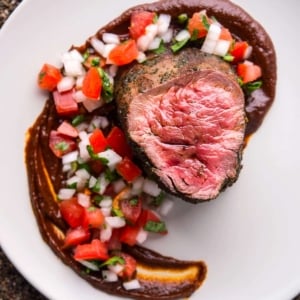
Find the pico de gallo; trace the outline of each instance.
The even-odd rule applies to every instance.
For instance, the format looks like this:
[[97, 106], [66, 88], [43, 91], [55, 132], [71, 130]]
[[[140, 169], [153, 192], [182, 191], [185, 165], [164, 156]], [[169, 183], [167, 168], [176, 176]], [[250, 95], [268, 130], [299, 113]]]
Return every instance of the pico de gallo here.
[[148, 53], [153, 52], [160, 54], [168, 48], [175, 53], [188, 44], [199, 47], [199, 51], [219, 56], [232, 65], [240, 79], [241, 86], [251, 91], [261, 87], [262, 68], [250, 61], [252, 48], [246, 41], [236, 40], [228, 29], [224, 27], [212, 16], [207, 16], [206, 11], [200, 11], [190, 16], [183, 14], [172, 20], [171, 15], [142, 11], [137, 11], [132, 13], [128, 35], [120, 35], [104, 32], [101, 39], [95, 35], [89, 39], [88, 45], [84, 49], [75, 47], [62, 55], [62, 68], [45, 63], [38, 75], [38, 83], [39, 87], [52, 93], [56, 111], [62, 121], [57, 128], [53, 128], [49, 136], [49, 146], [55, 156], [61, 160], [65, 179], [57, 193], [61, 216], [68, 226], [63, 247], [66, 251], [72, 251], [74, 260], [83, 265], [91, 272], [101, 272], [103, 280], [111, 282], [122, 279], [125, 289], [139, 289], [139, 284], [135, 278], [136, 260], [122, 250], [122, 244], [133, 245], [143, 243], [150, 234], [167, 234], [167, 227], [162, 218], [173, 208], [173, 202], [159, 187], [155, 182], [147, 178], [137, 163], [124, 133], [114, 122], [110, 116], [97, 114], [97, 109], [108, 105], [114, 99], [114, 78], [119, 68], [135, 61], [142, 63], [147, 60]]

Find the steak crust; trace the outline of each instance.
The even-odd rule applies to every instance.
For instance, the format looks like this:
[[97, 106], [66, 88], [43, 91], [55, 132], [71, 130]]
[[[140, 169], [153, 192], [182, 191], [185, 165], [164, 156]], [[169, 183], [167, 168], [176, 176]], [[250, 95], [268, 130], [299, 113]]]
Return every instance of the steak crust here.
[[195, 203], [216, 198], [225, 187], [236, 181], [241, 167], [241, 161], [245, 129], [246, 125], [244, 95], [230, 66], [215, 56], [205, 54], [195, 48], [186, 48], [176, 55], [169, 52], [163, 55], [155, 56], [147, 60], [146, 64], [135, 64], [124, 70], [116, 80], [116, 98], [120, 120], [136, 153], [148, 174], [154, 176], [165, 190], [188, 201]]

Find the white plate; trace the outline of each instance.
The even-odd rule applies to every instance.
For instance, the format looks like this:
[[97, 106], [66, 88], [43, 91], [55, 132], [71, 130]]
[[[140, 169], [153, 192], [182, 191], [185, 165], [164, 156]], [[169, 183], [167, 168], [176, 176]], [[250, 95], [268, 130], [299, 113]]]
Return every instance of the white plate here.
[[[300, 6], [299, 0], [280, 0], [260, 1], [235, 0], [265, 26], [274, 41], [278, 57], [278, 84], [276, 100], [260, 130], [252, 137], [244, 155], [244, 167], [237, 183], [214, 201], [195, 206], [180, 202], [169, 218], [170, 234], [165, 238], [152, 242], [148, 245], [164, 254], [184, 259], [203, 259], [208, 264], [208, 277], [204, 284], [191, 298], [208, 300], [223, 299], [238, 300], [257, 299], [289, 299], [300, 291], [300, 203], [299, 198], [300, 145], [299, 122], [300, 118], [299, 81], [299, 61], [300, 45], [298, 37]], [[2, 29], [0, 35], [0, 47], [1, 151], [1, 169], [0, 228], [1, 246], [15, 265], [28, 280], [50, 299], [116, 299], [93, 288], [60, 262], [40, 237], [29, 201], [24, 161], [24, 142], [26, 130], [33, 122], [41, 110], [46, 96], [36, 88], [36, 76], [43, 62], [55, 63], [60, 55], [73, 44], [80, 45], [102, 25], [128, 7], [144, 0], [117, 1], [93, 0], [86, 1], [80, 0], [25, 0]]]

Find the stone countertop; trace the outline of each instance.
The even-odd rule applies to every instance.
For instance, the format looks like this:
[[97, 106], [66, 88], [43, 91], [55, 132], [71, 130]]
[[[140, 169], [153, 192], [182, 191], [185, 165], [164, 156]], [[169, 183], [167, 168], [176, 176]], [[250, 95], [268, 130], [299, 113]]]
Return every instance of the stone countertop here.
[[[7, 258], [0, 246], [0, 300], [48, 300], [33, 287], [28, 282], [16, 269]], [[0, 0], [0, 28], [11, 13], [18, 5], [22, 0]], [[300, 300], [300, 295], [299, 295], [292, 300]]]

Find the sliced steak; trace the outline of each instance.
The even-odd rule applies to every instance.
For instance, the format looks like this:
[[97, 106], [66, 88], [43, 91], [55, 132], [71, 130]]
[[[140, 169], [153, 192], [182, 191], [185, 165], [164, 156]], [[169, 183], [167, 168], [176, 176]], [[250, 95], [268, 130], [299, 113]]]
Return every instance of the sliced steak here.
[[136, 64], [124, 71], [116, 80], [116, 94], [120, 118], [138, 157], [148, 173], [154, 175], [164, 189], [191, 202], [197, 202], [216, 198], [221, 190], [235, 181], [239, 173], [245, 128], [245, 121], [244, 96], [231, 69], [228, 64], [214, 56], [202, 54], [198, 49], [189, 48], [176, 55], [169, 53], [154, 57], [145, 64]]

